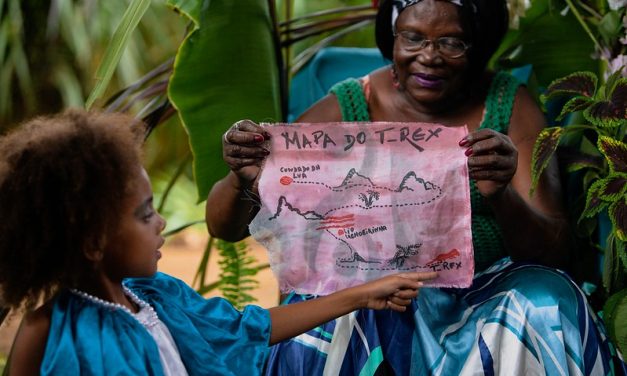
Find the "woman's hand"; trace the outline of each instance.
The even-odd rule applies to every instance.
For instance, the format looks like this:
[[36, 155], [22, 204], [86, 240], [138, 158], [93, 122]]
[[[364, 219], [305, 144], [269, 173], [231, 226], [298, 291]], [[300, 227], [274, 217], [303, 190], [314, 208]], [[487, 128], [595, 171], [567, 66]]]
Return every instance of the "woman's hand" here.
[[263, 142], [269, 139], [270, 135], [259, 125], [249, 120], [241, 120], [232, 125], [224, 134], [222, 139], [223, 149], [223, 158], [232, 171], [237, 175], [239, 179], [247, 184], [251, 184], [259, 175], [263, 159], [269, 155], [270, 151], [262, 146]]
[[467, 147], [466, 154], [468, 157], [469, 176], [476, 181], [478, 189], [482, 196], [488, 198], [492, 197], [501, 192], [509, 185], [517, 170], [518, 156], [518, 151], [508, 136], [491, 129], [481, 129], [471, 133], [461, 140], [459, 144], [463, 147]]
[[364, 299], [363, 308], [378, 309], [378, 310], [388, 308], [395, 311], [404, 312], [413, 298], [417, 297], [419, 288], [423, 285], [422, 281], [430, 280], [438, 276], [436, 272], [413, 272], [409, 273], [400, 273], [369, 282], [363, 285], [354, 287], [357, 293], [362, 295]]

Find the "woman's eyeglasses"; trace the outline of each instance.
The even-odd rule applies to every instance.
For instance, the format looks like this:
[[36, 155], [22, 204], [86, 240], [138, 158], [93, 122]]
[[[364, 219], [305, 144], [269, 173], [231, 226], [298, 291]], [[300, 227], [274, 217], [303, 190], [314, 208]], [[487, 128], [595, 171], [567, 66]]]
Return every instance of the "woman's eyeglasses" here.
[[405, 50], [411, 52], [416, 52], [426, 48], [429, 44], [433, 44], [436, 51], [448, 58], [459, 58], [463, 56], [470, 47], [471, 46], [459, 38], [451, 37], [440, 37], [435, 40], [431, 40], [424, 37], [422, 35], [407, 31], [400, 31], [394, 35], [400, 37], [401, 47]]

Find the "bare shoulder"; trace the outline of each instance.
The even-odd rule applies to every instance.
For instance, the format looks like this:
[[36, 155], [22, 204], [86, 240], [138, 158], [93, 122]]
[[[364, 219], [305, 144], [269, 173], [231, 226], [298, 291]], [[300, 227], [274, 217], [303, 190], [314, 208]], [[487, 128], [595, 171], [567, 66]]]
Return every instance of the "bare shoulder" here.
[[50, 327], [52, 307], [49, 302], [34, 311], [27, 313], [24, 317], [19, 328], [10, 354], [8, 367], [9, 371], [9, 375], [34, 375], [39, 374], [41, 364], [44, 355]]
[[546, 119], [536, 100], [525, 86], [520, 86], [517, 91], [511, 117], [509, 131], [509, 136], [515, 143], [524, 142], [534, 142], [537, 136], [546, 126]]
[[323, 122], [337, 122], [342, 121], [342, 116], [340, 107], [336, 97], [332, 94], [328, 94], [315, 103], [298, 118], [295, 122], [310, 122], [314, 123]]

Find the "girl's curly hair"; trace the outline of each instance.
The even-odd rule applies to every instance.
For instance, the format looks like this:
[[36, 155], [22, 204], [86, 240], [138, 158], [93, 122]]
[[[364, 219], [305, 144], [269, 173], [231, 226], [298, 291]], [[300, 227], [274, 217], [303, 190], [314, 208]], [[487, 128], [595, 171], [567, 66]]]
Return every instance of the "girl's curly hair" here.
[[78, 278], [89, 272], [89, 265], [83, 251], [102, 249], [112, 231], [116, 230], [116, 221], [125, 194], [140, 165], [140, 148], [145, 129], [139, 121], [125, 115], [69, 110], [56, 116], [35, 118], [0, 139], [0, 284], [0, 290], [3, 302], [12, 307], [33, 307], [41, 299], [47, 299], [60, 288], [74, 286]]

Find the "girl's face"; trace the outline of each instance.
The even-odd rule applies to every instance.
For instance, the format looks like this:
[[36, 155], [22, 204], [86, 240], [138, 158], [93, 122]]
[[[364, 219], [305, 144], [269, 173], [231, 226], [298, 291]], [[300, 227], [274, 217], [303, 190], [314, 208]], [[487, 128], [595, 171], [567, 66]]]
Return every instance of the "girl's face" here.
[[157, 262], [161, 256], [160, 248], [164, 243], [164, 239], [161, 233], [165, 227], [166, 221], [153, 209], [153, 199], [151, 187], [146, 171], [141, 167], [135, 180], [131, 183], [119, 219], [118, 231], [108, 239], [102, 262], [106, 274], [113, 279], [120, 279], [128, 277], [149, 277], [157, 272]]
[[[396, 22], [396, 33], [393, 56], [400, 86], [415, 100], [424, 104], [440, 103], [456, 96], [463, 85], [468, 62], [466, 54], [455, 58], [448, 57], [437, 49], [433, 42], [437, 40], [446, 42], [463, 40], [464, 34], [458, 13], [457, 6], [446, 1], [425, 0], [415, 5], [409, 6], [401, 12]], [[416, 49], [416, 41], [425, 38], [431, 41], [423, 49]], [[450, 56], [450, 50], [455, 44], [440, 44], [440, 50], [446, 50]]]

